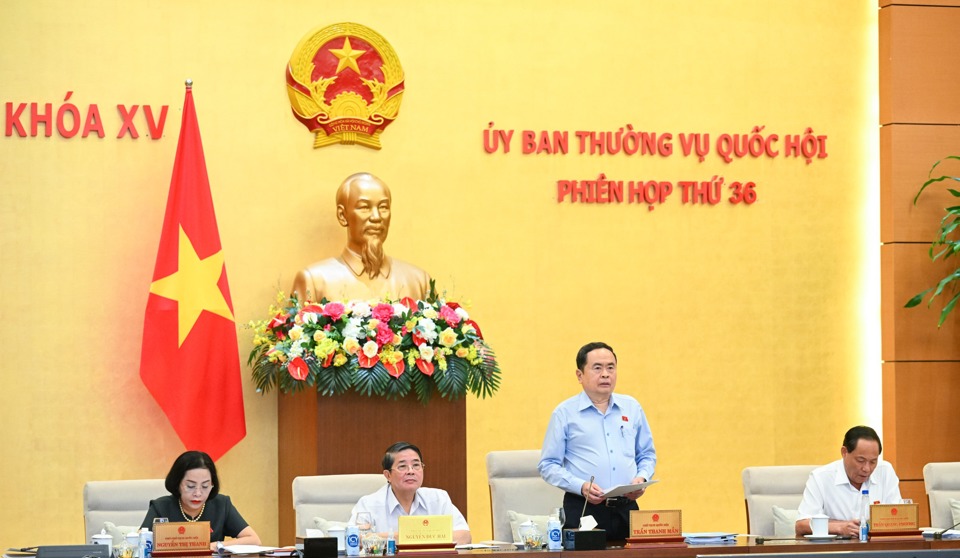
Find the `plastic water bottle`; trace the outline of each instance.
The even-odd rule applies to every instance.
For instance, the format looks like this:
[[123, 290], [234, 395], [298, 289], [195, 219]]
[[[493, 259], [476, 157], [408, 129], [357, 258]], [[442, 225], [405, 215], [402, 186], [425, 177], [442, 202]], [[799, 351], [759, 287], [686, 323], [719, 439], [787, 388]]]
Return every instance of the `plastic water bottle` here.
[[153, 534], [149, 529], [143, 528], [139, 534], [139, 542], [138, 549], [140, 558], [151, 558], [153, 547]]
[[346, 527], [345, 536], [346, 556], [359, 556], [360, 552], [360, 544], [359, 529], [357, 525], [351, 524]]
[[868, 541], [869, 535], [870, 503], [869, 491], [864, 488], [861, 492], [860, 515], [859, 519], [860, 523], [859, 540], [864, 542]]
[[547, 525], [547, 546], [548, 550], [558, 551], [563, 549], [561, 538], [561, 525], [559, 519], [556, 515], [552, 515], [548, 518]]
[[391, 530], [388, 535], [386, 549], [386, 553], [389, 557], [396, 554], [396, 541], [394, 536], [394, 532]]

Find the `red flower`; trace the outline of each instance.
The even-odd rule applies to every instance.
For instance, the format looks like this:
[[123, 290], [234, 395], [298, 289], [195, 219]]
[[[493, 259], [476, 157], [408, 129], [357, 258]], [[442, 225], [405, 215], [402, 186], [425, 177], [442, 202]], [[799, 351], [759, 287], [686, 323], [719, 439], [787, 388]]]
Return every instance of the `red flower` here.
[[335, 354], [336, 353], [330, 352], [332, 353], [328, 354], [324, 361], [322, 365], [324, 368], [328, 368], [332, 364]]
[[286, 315], [283, 313], [279, 313], [266, 325], [270, 329], [275, 329], [281, 327], [285, 324], [286, 320]]
[[379, 356], [375, 356], [371, 358], [366, 356], [361, 350], [357, 354], [358, 363], [360, 367], [365, 368], [371, 368], [376, 365], [379, 360]]
[[310, 371], [305, 361], [300, 357], [296, 357], [287, 364], [288, 373], [296, 380], [301, 381], [304, 381]]
[[324, 306], [323, 311], [323, 315], [329, 317], [332, 321], [337, 321], [341, 318], [345, 311], [344, 304], [337, 302], [330, 302]]
[[298, 315], [302, 317], [303, 313], [322, 313], [322, 307], [318, 305], [314, 304], [310, 304], [305, 306], [299, 311]]
[[426, 342], [426, 341], [427, 340], [420, 336], [416, 329], [414, 330], [412, 334], [412, 339], [414, 344], [418, 347]]
[[379, 303], [372, 309], [372, 317], [381, 322], [387, 322], [394, 316], [394, 310], [391, 304]]
[[403, 297], [400, 301], [400, 303], [407, 307], [411, 312], [415, 312], [417, 309], [417, 304], [415, 300], [410, 297]]
[[376, 340], [379, 346], [382, 346], [392, 342], [394, 338], [394, 334], [390, 327], [388, 322], [382, 321], [378, 324], [377, 329]]
[[435, 367], [433, 362], [428, 362], [418, 358], [416, 360], [416, 364], [418, 368], [424, 375], [431, 376], [434, 372]]
[[455, 302], [447, 302], [446, 305], [455, 310], [461, 307], [462, 306]]
[[399, 360], [398, 362], [392, 364], [384, 363], [384, 367], [393, 378], [398, 378], [404, 373], [405, 369], [405, 365], [403, 360]]
[[456, 327], [460, 323], [461, 319], [459, 315], [448, 305], [445, 305], [440, 308], [439, 314], [440, 318], [446, 322], [450, 327]]

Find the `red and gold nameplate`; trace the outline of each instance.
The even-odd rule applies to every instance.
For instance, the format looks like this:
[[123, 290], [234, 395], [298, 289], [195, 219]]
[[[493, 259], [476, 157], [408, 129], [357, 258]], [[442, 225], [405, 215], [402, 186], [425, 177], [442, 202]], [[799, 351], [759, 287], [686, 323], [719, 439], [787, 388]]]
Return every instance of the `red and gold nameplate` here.
[[404, 89], [404, 74], [397, 55], [389, 43], [374, 30], [356, 23], [339, 23], [312, 31], [303, 38], [294, 50], [286, 70], [286, 81], [289, 100], [295, 117], [315, 135], [314, 148], [338, 144], [357, 144], [380, 150], [380, 134], [397, 117]]
[[397, 545], [414, 545], [447, 544], [453, 543], [452, 532], [452, 516], [435, 516], [413, 515], [411, 516], [399, 516], [398, 521], [398, 528]]
[[870, 534], [895, 533], [907, 531], [917, 531], [919, 527], [919, 504], [876, 504], [870, 506]]
[[677, 537], [682, 537], [682, 510], [632, 510], [630, 516], [630, 540], [654, 540], [673, 539]]
[[154, 554], [158, 556], [169, 555], [181, 555], [188, 552], [203, 552], [208, 554], [210, 550], [210, 523], [205, 521], [198, 522], [168, 522], [154, 524]]

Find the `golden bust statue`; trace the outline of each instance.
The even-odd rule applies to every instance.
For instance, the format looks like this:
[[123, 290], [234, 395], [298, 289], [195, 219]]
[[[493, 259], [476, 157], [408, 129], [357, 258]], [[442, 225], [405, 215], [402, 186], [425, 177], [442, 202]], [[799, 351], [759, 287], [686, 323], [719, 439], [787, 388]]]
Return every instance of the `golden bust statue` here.
[[324, 298], [331, 301], [364, 300], [385, 297], [423, 299], [428, 292], [430, 277], [425, 271], [411, 264], [385, 255], [383, 248], [389, 229], [391, 213], [391, 193], [386, 184], [370, 173], [357, 173], [346, 178], [337, 190], [336, 198], [338, 223], [347, 229], [347, 245], [339, 256], [326, 259], [311, 265], [297, 273], [292, 288], [301, 301], [319, 301]]

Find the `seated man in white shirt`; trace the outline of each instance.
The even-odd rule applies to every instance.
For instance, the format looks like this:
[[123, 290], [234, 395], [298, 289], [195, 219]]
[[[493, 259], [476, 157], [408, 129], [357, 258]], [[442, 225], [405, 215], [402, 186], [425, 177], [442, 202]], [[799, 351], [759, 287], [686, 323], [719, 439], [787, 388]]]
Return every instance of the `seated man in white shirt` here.
[[425, 466], [421, 452], [418, 447], [407, 442], [398, 442], [388, 447], [382, 460], [383, 474], [387, 481], [386, 485], [375, 493], [363, 496], [353, 508], [350, 523], [356, 523], [358, 513], [369, 512], [374, 521], [377, 531], [386, 537], [388, 533], [396, 533], [398, 529], [398, 518], [402, 515], [448, 515], [453, 517], [453, 539], [456, 544], [466, 544], [472, 542], [469, 527], [463, 515], [453, 504], [447, 492], [440, 489], [422, 487]]
[[859, 537], [860, 519], [861, 489], [869, 490], [869, 503], [897, 504], [901, 503], [898, 478], [890, 464], [879, 459], [882, 449], [881, 442], [875, 430], [866, 426], [856, 426], [847, 431], [840, 451], [841, 459], [814, 470], [807, 481], [794, 530], [798, 536], [811, 534], [810, 517], [819, 514], [825, 514], [830, 518], [828, 532], [842, 537]]

